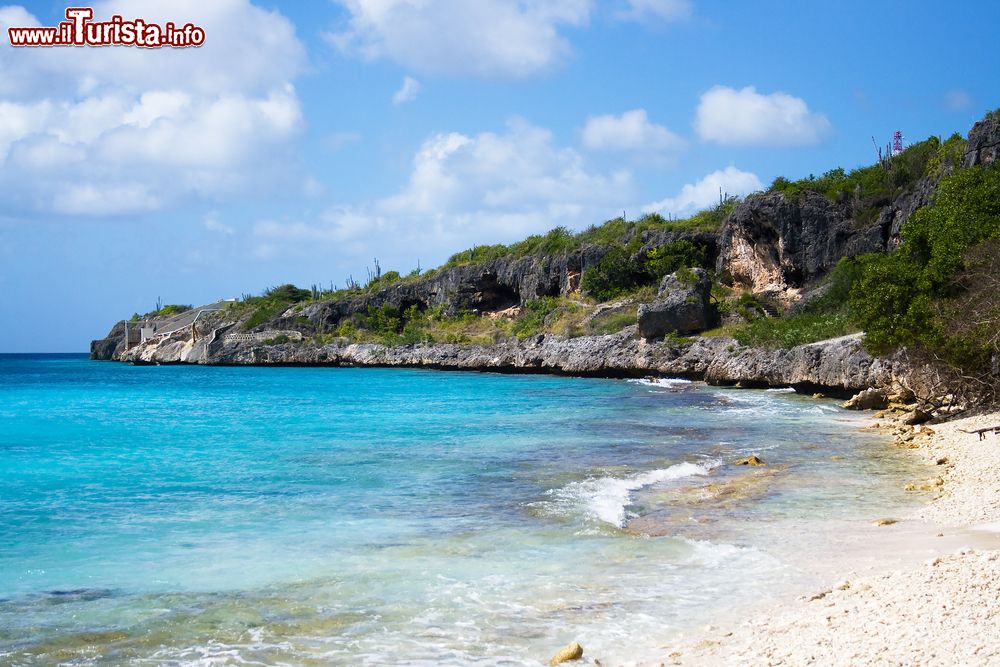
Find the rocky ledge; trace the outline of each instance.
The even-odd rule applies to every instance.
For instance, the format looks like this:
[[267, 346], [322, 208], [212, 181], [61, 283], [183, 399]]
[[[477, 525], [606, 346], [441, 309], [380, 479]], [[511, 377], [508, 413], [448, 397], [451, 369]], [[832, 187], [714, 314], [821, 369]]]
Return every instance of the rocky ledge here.
[[303, 341], [274, 344], [206, 338], [193, 344], [185, 334], [150, 341], [127, 350], [120, 348], [110, 358], [140, 364], [276, 365], [404, 367], [520, 373], [548, 373], [590, 376], [615, 377], [667, 376], [700, 379], [715, 384], [755, 387], [791, 387], [808, 392], [821, 391], [835, 396], [848, 395], [871, 386], [889, 386], [893, 378], [892, 362], [874, 358], [863, 350], [859, 334], [787, 349], [765, 349], [745, 347], [727, 337], [702, 337], [680, 342], [673, 340], [648, 341], [638, 337], [634, 326], [612, 335], [569, 338], [543, 334], [523, 340], [512, 339], [488, 345], [420, 344], [391, 347], [373, 343], [352, 343], [345, 340], [323, 345]]

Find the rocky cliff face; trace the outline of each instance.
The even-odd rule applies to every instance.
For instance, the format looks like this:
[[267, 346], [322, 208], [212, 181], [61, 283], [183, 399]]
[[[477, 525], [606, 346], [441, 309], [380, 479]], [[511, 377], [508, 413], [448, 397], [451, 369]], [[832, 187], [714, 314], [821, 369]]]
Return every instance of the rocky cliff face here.
[[[367, 295], [309, 305], [300, 311], [257, 327], [261, 329], [300, 330], [304, 333], [334, 330], [345, 317], [387, 304], [404, 311], [414, 305], [420, 310], [443, 305], [445, 314], [453, 315], [465, 312], [480, 313], [501, 311], [541, 297], [554, 296], [578, 291], [583, 273], [588, 267], [596, 265], [610, 251], [608, 246], [589, 245], [567, 253], [547, 256], [507, 257], [479, 264], [470, 264], [443, 269], [411, 282], [401, 282]], [[681, 239], [686, 239], [705, 247], [713, 262], [717, 245], [717, 235], [708, 233], [647, 230], [641, 240], [640, 255], [654, 248]]]
[[865, 226], [860, 225], [852, 218], [849, 206], [832, 202], [822, 195], [810, 192], [799, 199], [792, 199], [779, 192], [754, 195], [738, 205], [723, 225], [719, 237], [719, 257], [715, 268], [721, 272], [729, 271], [735, 285], [756, 292], [778, 292], [803, 286], [825, 275], [841, 258], [885, 250], [889, 233], [887, 226], [896, 216]]
[[377, 344], [340, 341], [325, 345], [302, 343], [267, 344], [204, 338], [194, 344], [183, 334], [141, 345], [116, 353], [114, 359], [142, 364], [295, 365], [411, 367], [525, 373], [545, 372], [608, 377], [636, 377], [656, 375], [702, 379], [715, 384], [739, 384], [750, 387], [796, 387], [804, 391], [820, 390], [835, 395], [847, 395], [870, 386], [887, 386], [893, 379], [892, 363], [873, 358], [863, 350], [858, 335], [784, 350], [767, 350], [744, 347], [727, 337], [699, 338], [689, 342], [647, 341], [638, 337], [634, 326], [612, 335], [571, 338], [544, 334], [521, 341], [512, 339], [488, 346], [440, 344], [424, 344], [389, 347]]
[[963, 161], [963, 166], [968, 167], [978, 165], [989, 165], [996, 161], [1000, 153], [1000, 113], [994, 112], [989, 114], [983, 119], [975, 123], [968, 136], [966, 152]]

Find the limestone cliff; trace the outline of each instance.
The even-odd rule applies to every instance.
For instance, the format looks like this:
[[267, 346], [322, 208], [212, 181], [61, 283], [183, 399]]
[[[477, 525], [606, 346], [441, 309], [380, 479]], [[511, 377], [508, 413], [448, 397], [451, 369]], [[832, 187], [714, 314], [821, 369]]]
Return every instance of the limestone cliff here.
[[523, 340], [510, 339], [491, 345], [420, 344], [389, 347], [380, 344], [337, 341], [323, 346], [307, 342], [267, 343], [206, 338], [194, 343], [183, 333], [116, 353], [114, 359], [140, 364], [291, 365], [419, 367], [425, 368], [523, 373], [555, 373], [609, 377], [637, 377], [656, 375], [702, 379], [715, 384], [738, 384], [750, 387], [796, 387], [804, 391], [824, 391], [833, 395], [846, 395], [871, 386], [888, 386], [893, 380], [893, 362], [873, 358], [862, 348], [859, 336], [851, 336], [785, 350], [748, 348], [727, 337], [698, 338], [688, 341], [647, 341], [637, 336], [634, 326], [612, 335], [569, 338], [543, 334]]

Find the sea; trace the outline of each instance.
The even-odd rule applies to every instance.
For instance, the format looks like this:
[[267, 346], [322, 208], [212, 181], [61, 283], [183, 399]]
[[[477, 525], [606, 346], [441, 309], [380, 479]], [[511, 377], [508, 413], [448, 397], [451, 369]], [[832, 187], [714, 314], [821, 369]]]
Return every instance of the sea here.
[[[915, 464], [882, 436], [863, 430], [863, 416], [840, 409], [836, 401], [779, 390], [726, 389], [678, 379], [634, 380], [372, 368], [280, 368], [129, 365], [89, 360], [85, 355], [0, 355], [0, 665], [539, 665], [573, 640], [602, 665], [658, 664], [678, 636], [781, 600], [820, 581], [819, 562], [838, 551], [845, 531], [909, 506], [902, 484]], [[767, 465], [735, 465], [752, 454]]]

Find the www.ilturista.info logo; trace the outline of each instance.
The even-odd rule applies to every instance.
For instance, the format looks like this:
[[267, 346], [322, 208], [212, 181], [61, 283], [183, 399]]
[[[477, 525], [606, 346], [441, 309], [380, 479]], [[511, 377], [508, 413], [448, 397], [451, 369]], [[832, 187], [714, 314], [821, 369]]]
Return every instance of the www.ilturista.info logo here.
[[8, 37], [13, 47], [94, 46], [133, 46], [147, 48], [170, 47], [174, 48], [199, 47], [206, 41], [205, 29], [190, 23], [178, 27], [173, 21], [162, 25], [139, 19], [126, 20], [115, 14], [109, 21], [93, 22], [93, 9], [85, 7], [72, 7], [65, 10], [66, 20], [53, 27], [8, 27]]

